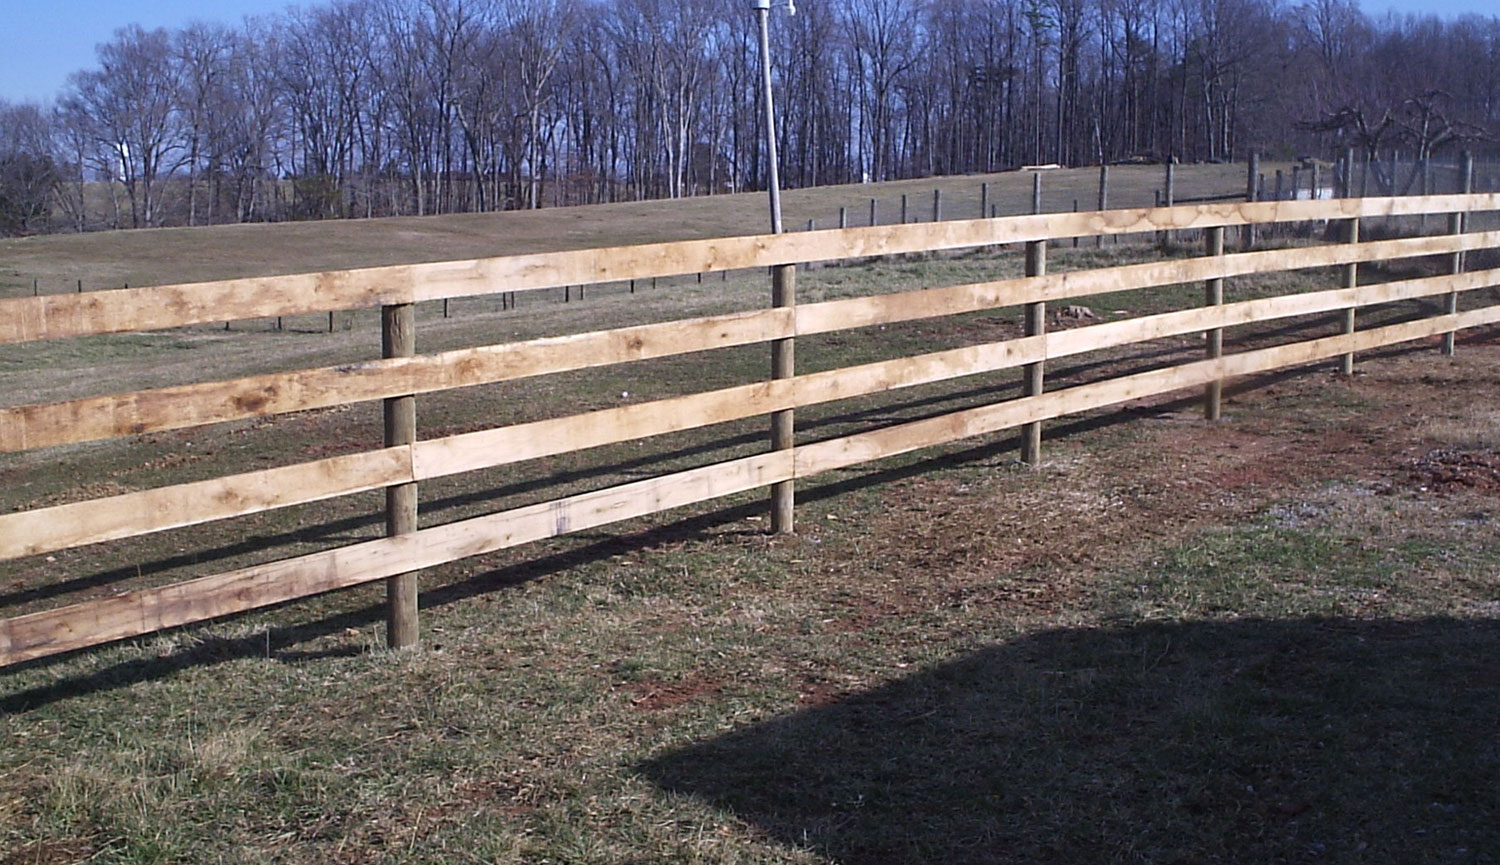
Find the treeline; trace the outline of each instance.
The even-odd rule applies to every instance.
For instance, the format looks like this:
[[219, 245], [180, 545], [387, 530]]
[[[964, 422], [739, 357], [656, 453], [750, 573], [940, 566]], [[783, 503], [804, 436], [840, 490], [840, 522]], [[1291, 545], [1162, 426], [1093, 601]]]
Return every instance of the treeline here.
[[[176, 31], [125, 28], [97, 49], [97, 66], [74, 74], [53, 105], [0, 104], [0, 233], [461, 212], [719, 193], [759, 188], [765, 172], [754, 21], [747, 0], [338, 0], [234, 26], [200, 23]], [[1416, 159], [1460, 146], [1484, 147], [1500, 116], [1500, 18], [1368, 18], [1350, 0], [1316, 0], [1296, 6], [1269, 0], [803, 0], [795, 16], [772, 12], [779, 141], [785, 184], [798, 186], [1006, 169], [1029, 163], [1085, 164], [1126, 159], [1229, 160], [1257, 150], [1273, 155], [1328, 154], [1351, 146], [1370, 156], [1400, 147]]]

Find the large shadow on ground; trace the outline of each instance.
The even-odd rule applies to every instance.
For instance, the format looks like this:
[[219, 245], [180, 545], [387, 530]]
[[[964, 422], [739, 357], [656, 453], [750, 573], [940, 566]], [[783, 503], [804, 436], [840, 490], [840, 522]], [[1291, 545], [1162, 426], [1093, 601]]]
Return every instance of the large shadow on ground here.
[[1156, 863], [1387, 862], [1500, 862], [1500, 622], [1432, 619], [1410, 622], [1315, 620], [1172, 624], [1050, 631], [991, 648], [880, 687], [663, 754], [638, 769], [667, 791], [700, 798], [790, 845], [806, 847], [841, 863], [1151, 862]]

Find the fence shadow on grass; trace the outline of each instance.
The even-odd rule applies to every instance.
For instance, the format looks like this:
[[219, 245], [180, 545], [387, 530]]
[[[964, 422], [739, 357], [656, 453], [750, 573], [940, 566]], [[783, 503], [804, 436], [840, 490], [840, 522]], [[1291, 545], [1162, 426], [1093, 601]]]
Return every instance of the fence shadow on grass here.
[[663, 754], [637, 769], [666, 791], [699, 798], [791, 846], [808, 848], [845, 865], [940, 862], [955, 865], [1020, 862], [1485, 862], [1500, 849], [1500, 667], [1500, 622], [1432, 619], [1415, 621], [1263, 620], [1055, 630], [993, 647], [879, 687]]

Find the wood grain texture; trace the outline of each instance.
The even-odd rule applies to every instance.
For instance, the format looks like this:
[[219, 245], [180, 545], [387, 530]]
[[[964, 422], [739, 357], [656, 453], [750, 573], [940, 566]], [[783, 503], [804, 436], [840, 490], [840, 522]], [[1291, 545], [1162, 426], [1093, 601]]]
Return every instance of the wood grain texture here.
[[15, 663], [318, 594], [525, 543], [640, 516], [1011, 427], [1200, 385], [1212, 379], [1267, 371], [1456, 330], [1500, 322], [1500, 305], [1205, 360], [986, 406], [837, 439], [723, 463], [329, 551], [0, 621], [0, 667]]
[[1215, 307], [1188, 309], [802, 375], [790, 380], [770, 381], [417, 442], [408, 458], [406, 448], [353, 455], [79, 503], [0, 516], [0, 560], [261, 512], [386, 486], [488, 468], [808, 406], [1017, 367], [1108, 348], [1205, 330], [1482, 288], [1500, 283], [1500, 268], [1247, 301]]
[[0, 666], [12, 664], [349, 587], [504, 548], [766, 486], [792, 477], [793, 453], [788, 451], [749, 457], [553, 501], [337, 549], [0, 621]]
[[992, 432], [1206, 384], [1212, 380], [1269, 371], [1321, 360], [1352, 350], [1359, 351], [1432, 336], [1448, 329], [1461, 329], [1500, 322], [1500, 305], [1453, 315], [1447, 315], [1275, 347], [1243, 352], [1017, 399], [799, 447], [795, 469], [799, 478]]
[[419, 442], [415, 447], [414, 464], [416, 479], [423, 480], [716, 424], [751, 417], [793, 407], [793, 382], [789, 380], [761, 382], [708, 392], [612, 408], [582, 414], [503, 427]]
[[762, 342], [792, 333], [791, 310], [762, 310], [540, 339], [405, 358], [397, 358], [42, 404], [0, 408], [0, 452], [9, 452], [341, 405], [356, 402], [498, 382], [526, 377]]
[[1500, 246], [1500, 231], [1315, 247], [1293, 251], [1275, 250], [1125, 266], [849, 299], [802, 306], [647, 325], [410, 357], [0, 409], [0, 453], [298, 411], [712, 349], [816, 333], [1127, 290], [1286, 269], [1289, 255], [1300, 268]]
[[1335, 244], [1286, 250], [1267, 250], [1218, 256], [1163, 261], [943, 287], [802, 305], [797, 308], [797, 334], [804, 335], [959, 314], [1029, 303], [1061, 301], [1101, 294], [1238, 276], [1453, 252], [1459, 247], [1475, 249], [1500, 245], [1500, 231], [1379, 241], [1355, 245]]
[[0, 560], [30, 555], [182, 527], [370, 490], [413, 480], [411, 452], [403, 447], [335, 457], [328, 459], [16, 513], [0, 515]]
[[1489, 194], [1212, 204], [1035, 215], [723, 238], [248, 279], [0, 300], [0, 344], [174, 327], [209, 322], [395, 304], [643, 278], [889, 254], [941, 250], [1093, 235], [1110, 235], [1271, 222], [1343, 219], [1357, 217], [1500, 210], [1500, 194]]

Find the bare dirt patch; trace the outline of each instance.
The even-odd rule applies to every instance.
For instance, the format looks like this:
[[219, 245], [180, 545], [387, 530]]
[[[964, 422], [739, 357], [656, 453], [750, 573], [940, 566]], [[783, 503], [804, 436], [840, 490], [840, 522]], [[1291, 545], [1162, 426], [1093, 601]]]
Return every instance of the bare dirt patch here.
[[1435, 448], [1413, 462], [1407, 479], [1420, 490], [1447, 493], [1458, 489], [1482, 492], [1489, 495], [1500, 495], [1500, 451], [1467, 452]]

